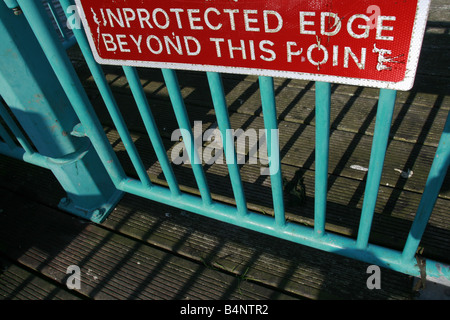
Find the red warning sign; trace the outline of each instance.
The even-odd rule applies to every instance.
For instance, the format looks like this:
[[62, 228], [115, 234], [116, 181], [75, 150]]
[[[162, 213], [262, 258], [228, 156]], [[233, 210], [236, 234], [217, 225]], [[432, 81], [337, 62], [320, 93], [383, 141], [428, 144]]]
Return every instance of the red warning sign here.
[[108, 64], [238, 73], [284, 77], [404, 90], [409, 90], [413, 84], [425, 28], [430, 0], [317, 0], [313, 1], [297, 0], [189, 0], [75, 0], [97, 63]]

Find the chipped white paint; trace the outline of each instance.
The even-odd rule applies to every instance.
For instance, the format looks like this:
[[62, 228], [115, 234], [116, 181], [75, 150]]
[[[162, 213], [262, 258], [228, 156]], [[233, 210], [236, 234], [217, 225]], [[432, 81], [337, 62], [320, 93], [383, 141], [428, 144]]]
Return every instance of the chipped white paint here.
[[97, 35], [98, 33], [97, 41], [100, 41], [100, 34], [101, 36], [100, 29], [100, 21], [99, 21], [97, 16], [94, 10], [91, 7], [91, 10], [93, 17], [94, 22], [97, 24]]

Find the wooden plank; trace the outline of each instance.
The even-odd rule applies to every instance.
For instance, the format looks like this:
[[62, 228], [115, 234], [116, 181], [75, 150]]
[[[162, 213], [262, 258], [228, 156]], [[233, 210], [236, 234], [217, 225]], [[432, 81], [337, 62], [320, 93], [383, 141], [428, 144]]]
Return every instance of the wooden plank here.
[[[431, 4], [426, 31], [423, 42], [423, 48], [419, 65], [419, 69], [413, 89], [407, 92], [398, 91], [397, 102], [403, 104], [430, 107], [434, 106], [436, 101], [442, 100], [440, 108], [449, 110], [450, 102], [448, 76], [448, 58], [445, 54], [449, 41], [449, 20], [447, 12], [448, 5], [445, 0], [433, 0]], [[372, 88], [360, 88], [355, 86], [333, 85], [333, 93], [348, 95], [352, 96], [356, 93], [362, 97], [376, 99], [378, 95], [378, 89]], [[145, 86], [149, 85], [149, 93], [155, 90], [160, 93], [164, 92], [162, 85], [162, 78], [158, 69], [141, 69], [142, 74], [146, 77]], [[87, 80], [86, 85], [93, 80], [88, 78], [90, 75], [86, 68], [80, 68], [85, 64], [78, 49], [74, 46], [69, 52], [81, 75], [83, 80]], [[199, 81], [206, 84], [204, 76], [200, 73], [180, 72], [189, 76], [180, 78], [181, 87], [190, 87]], [[229, 86], [233, 87], [242, 82], [255, 82], [257, 78], [253, 76], [231, 75], [225, 74], [224, 78]], [[302, 89], [310, 85], [308, 81], [284, 79], [275, 79], [275, 85]], [[118, 68], [107, 66], [103, 66], [107, 75], [117, 75]], [[197, 79], [193, 81], [189, 80], [185, 82], [182, 78]]]
[[88, 223], [22, 197], [3, 190], [0, 197], [3, 205], [0, 227], [0, 241], [3, 245], [2, 251], [8, 257], [64, 285], [67, 278], [67, 266], [76, 265], [81, 268], [81, 285], [78, 292], [90, 298], [97, 299], [247, 299], [255, 300], [262, 299], [295, 299], [299, 297], [284, 294], [275, 289], [268, 288], [246, 280], [245, 275], [239, 278], [192, 261], [105, 229], [97, 225]]
[[[448, 111], [439, 109], [440, 102], [436, 102], [436, 109], [414, 105], [397, 103], [394, 113], [391, 135], [393, 139], [417, 143], [421, 143], [435, 146], [439, 139]], [[364, 134], [372, 135], [375, 123], [376, 105], [377, 100], [372, 98], [366, 98], [355, 95], [351, 96], [338, 94], [332, 94], [330, 118], [331, 127], [338, 130]], [[315, 115], [315, 94], [311, 87], [299, 91], [288, 88], [284, 88], [282, 92], [276, 96], [278, 115], [281, 120], [314, 125]], [[260, 115], [259, 89], [255, 89], [256, 91], [246, 99], [242, 99], [237, 94], [227, 96], [231, 109], [237, 112], [252, 115]], [[233, 109], [233, 101], [241, 99], [243, 104]], [[417, 131], [423, 127], [425, 132]]]
[[[405, 101], [397, 101], [393, 119], [391, 135], [393, 139], [415, 143], [437, 146], [448, 113], [449, 97], [442, 95], [426, 95], [413, 91], [409, 94]], [[352, 87], [353, 94], [343, 94], [336, 92], [332, 95], [331, 118], [331, 127], [335, 129], [357, 133], [373, 135], [375, 119], [377, 96], [371, 97], [360, 96], [364, 88]], [[278, 115], [281, 120], [314, 125], [314, 85], [310, 83], [303, 88], [299, 88], [281, 84], [275, 86]], [[256, 79], [252, 81], [223, 82], [230, 111], [252, 115], [261, 115], [261, 107], [258, 83]], [[205, 75], [198, 73], [179, 73], [185, 76], [180, 78], [180, 84], [184, 98], [189, 107], [194, 106], [201, 106], [211, 110], [212, 105]], [[149, 69], [140, 73], [145, 90], [149, 97], [150, 104], [170, 109], [167, 92], [163, 82], [153, 76], [157, 71]], [[125, 77], [117, 70], [111, 74], [107, 74], [113, 90], [118, 93], [129, 94]], [[91, 77], [84, 83], [91, 95], [95, 95], [94, 85]], [[417, 104], [412, 103], [423, 99], [425, 103]], [[283, 79], [286, 83], [291, 81]], [[129, 102], [125, 105], [129, 106]]]
[[[115, 233], [109, 233], [97, 227], [36, 204], [30, 206], [30, 202], [18, 199], [3, 190], [2, 195], [13, 201], [14, 211], [9, 207], [4, 207], [7, 218], [2, 217], [0, 241], [6, 244], [6, 252], [9, 256], [58, 281], [63, 282], [65, 267], [70, 264], [79, 264], [82, 271], [82, 293], [94, 299], [131, 298], [131, 292], [122, 286], [137, 288], [139, 279], [145, 277], [153, 285], [151, 293], [159, 298], [165, 298], [174, 281], [170, 275], [166, 275], [161, 279], [147, 271], [175, 268], [178, 280], [180, 269], [169, 264], [177, 259], [167, 257], [169, 251], [197, 262], [195, 276], [201, 278], [203, 267], [210, 273], [226, 272], [219, 280], [227, 281], [228, 288], [223, 299], [233, 298], [230, 287], [249, 298], [246, 285], [259, 293], [258, 284], [264, 285], [264, 289], [271, 288], [270, 299], [288, 299], [293, 295], [316, 299], [408, 299], [411, 286], [410, 277], [383, 269], [383, 290], [369, 290], [365, 285], [367, 264], [298, 245], [232, 226], [131, 195], [125, 197], [103, 225]], [[158, 255], [143, 249], [141, 242], [131, 245], [115, 232], [126, 234], [129, 240], [135, 239], [163, 249]], [[202, 296], [189, 296], [193, 298], [211, 298], [211, 288], [201, 282]], [[139, 297], [152, 298], [146, 290], [139, 290]], [[28, 204], [28, 208], [17, 208], [17, 203]], [[164, 286], [157, 281], [163, 281]]]
[[[420, 199], [420, 194], [390, 187], [381, 186], [371, 240], [376, 243], [400, 249], [402, 246]], [[358, 225], [364, 190], [364, 180], [351, 179], [330, 174], [329, 185], [327, 223], [327, 230], [351, 236], [355, 236]], [[448, 227], [448, 200], [439, 199], [434, 210], [423, 244], [427, 249], [428, 254], [440, 259], [446, 259], [449, 252], [446, 243], [450, 237]], [[271, 203], [270, 180], [265, 176], [260, 176], [259, 165], [244, 165], [241, 169], [246, 194], [250, 209], [255, 211], [271, 213]], [[35, 193], [42, 202], [48, 195], [36, 181], [43, 181], [42, 174], [32, 174], [30, 170], [24, 170], [19, 167], [15, 170], [11, 170], [14, 166], [10, 161], [3, 162], [4, 186], [29, 194]], [[226, 166], [218, 165], [205, 166], [208, 181], [216, 200], [233, 204], [234, 201]], [[308, 170], [302, 170], [306, 189], [307, 201], [302, 207], [287, 206], [288, 218], [297, 222], [312, 225], [314, 188], [314, 171]], [[135, 133], [134, 138], [138, 149], [152, 179], [156, 183], [165, 184], [164, 177], [147, 138]], [[189, 165], [173, 165], [174, 170], [183, 190], [196, 194], [198, 190]], [[133, 169], [116, 132], [110, 129], [108, 136], [127, 172], [133, 176]], [[283, 175], [290, 180], [298, 169], [291, 165], [282, 165]], [[54, 196], [51, 201], [55, 206], [64, 193], [56, 189], [49, 194]], [[167, 145], [170, 156], [172, 141]], [[40, 178], [35, 180], [32, 176]]]
[[[373, 242], [401, 249], [421, 196], [419, 193], [404, 191], [391, 186], [404, 187], [402, 180], [397, 176], [398, 181], [388, 186], [383, 185], [380, 190], [379, 200], [376, 209], [376, 215], [373, 231]], [[329, 181], [330, 186], [327, 220], [327, 228], [332, 231], [347, 235], [354, 236], [358, 226], [364, 188], [364, 173], [357, 170], [350, 169], [349, 179], [332, 174]], [[251, 210], [271, 212], [271, 196], [269, 179], [259, 174], [259, 166], [245, 165], [241, 170], [244, 182], [244, 188]], [[448, 249], [445, 240], [449, 238], [448, 223], [447, 201], [439, 199], [432, 216], [431, 223], [424, 240], [424, 244], [431, 255], [445, 259]], [[207, 178], [215, 199], [229, 203], [234, 203], [226, 166], [214, 165], [205, 167]], [[165, 184], [165, 180], [147, 137], [136, 132], [133, 136], [137, 147], [153, 181], [157, 183]], [[312, 224], [313, 208], [314, 172], [306, 169], [304, 175], [307, 194], [309, 201], [302, 207], [287, 207], [288, 217], [301, 223]], [[180, 166], [174, 165], [174, 170], [183, 190], [194, 193], [198, 191], [189, 165]], [[109, 138], [127, 172], [133, 176], [133, 169], [117, 134], [114, 130], [106, 130]], [[291, 154], [304, 154], [304, 164], [313, 161], [311, 140], [314, 133], [307, 126], [303, 131], [310, 132], [304, 139], [307, 143], [299, 147], [291, 148]], [[292, 164], [297, 165], [301, 157], [294, 157], [289, 161], [284, 161], [287, 165], [283, 167], [283, 174], [289, 179], [294, 176], [296, 169]], [[362, 164], [357, 159], [368, 159], [368, 154], [358, 157], [344, 153], [340, 159], [351, 158], [357, 164]], [[170, 142], [165, 139], [169, 157], [174, 143]], [[26, 179], [18, 178], [22, 186], [27, 185]], [[412, 178], [420, 178], [420, 170], [417, 170]], [[242, 122], [240, 115], [234, 114], [232, 118], [235, 122], [235, 117]], [[336, 142], [339, 151], [339, 141], [346, 141], [340, 137]], [[359, 180], [355, 180], [356, 174], [350, 171], [360, 173]], [[391, 153], [405, 153], [394, 149]], [[305, 152], [305, 146], [309, 146], [309, 152]], [[55, 199], [53, 203], [58, 203], [59, 199]], [[4, 171], [9, 174], [15, 171]], [[392, 169], [391, 173], [399, 174]], [[35, 192], [32, 188], [27, 192]], [[261, 120], [258, 116], [255, 121]], [[341, 151], [347, 149], [343, 147]]]
[[449, 22], [448, 9], [449, 11], [450, 7], [449, 3], [445, 0], [433, 0], [430, 5], [429, 20], [434, 21], [442, 21]]
[[[446, 78], [447, 74], [445, 70], [448, 63], [445, 55], [441, 55], [436, 47], [440, 48], [448, 42], [447, 27], [440, 27], [432, 24], [430, 28], [433, 31], [425, 36], [424, 43], [430, 42], [429, 48], [424, 49], [423, 57], [434, 55], [436, 59], [429, 59], [421, 58], [418, 70], [422, 73], [417, 74], [414, 87], [409, 91], [399, 91], [397, 97], [397, 103], [401, 104], [420, 106], [430, 108], [439, 102], [441, 109], [449, 110], [450, 97], [448, 94], [450, 86]], [[200, 72], [178, 71], [180, 84], [184, 91], [185, 97], [189, 95], [196, 98], [196, 104], [203, 105], [209, 103], [206, 76]], [[167, 99], [167, 94], [160, 70], [148, 68], [139, 70], [145, 90], [156, 98]], [[332, 89], [333, 94], [352, 96], [356, 95], [363, 98], [372, 99], [377, 99], [379, 90], [375, 88], [353, 86], [333, 84]], [[227, 93], [238, 90], [240, 85], [246, 88], [256, 85], [257, 77], [240, 75], [223, 74], [224, 84]], [[106, 76], [114, 90], [127, 89], [126, 79], [122, 78], [123, 73], [121, 69], [113, 66], [103, 66]], [[284, 87], [299, 92], [304, 89], [314, 90], [313, 83], [308, 81], [280, 78], [274, 78], [276, 88]], [[76, 65], [83, 83], [87, 87], [95, 86], [92, 78], [76, 49], [70, 51], [72, 59]], [[240, 101], [245, 99], [238, 94]]]
[[80, 300], [81, 298], [71, 292], [66, 288], [60, 286], [37, 274], [35, 274], [15, 264], [8, 263], [7, 269], [0, 274], [0, 298], [3, 300]]
[[[394, 188], [382, 185], [380, 189], [372, 235], [373, 242], [401, 249], [422, 194]], [[327, 223], [328, 230], [348, 235], [354, 236], [358, 226], [364, 191], [364, 180], [358, 180], [330, 174], [329, 183]], [[272, 208], [270, 180], [267, 176], [261, 176], [259, 163], [242, 165], [241, 172], [244, 189], [250, 209], [262, 212], [272, 213]], [[444, 259], [449, 255], [448, 246], [441, 240], [450, 238], [448, 207], [450, 199], [440, 198], [434, 209], [428, 230], [432, 236], [424, 238], [424, 245], [430, 253]], [[205, 166], [207, 180], [216, 200], [234, 204], [234, 200], [226, 166], [219, 164]], [[312, 225], [314, 188], [314, 171], [301, 169], [306, 187], [307, 203], [300, 207], [287, 206], [287, 217], [296, 221]], [[151, 149], [150, 145], [138, 138], [136, 144], [141, 156], [148, 167], [150, 178], [157, 183], [166, 184], [160, 167]], [[174, 171], [183, 190], [196, 194], [198, 193], [190, 166], [186, 165], [173, 165]], [[127, 172], [132, 172], [132, 168], [121, 143], [116, 143], [115, 147], [121, 162]], [[299, 168], [291, 165], [282, 165], [282, 173], [289, 181]], [[112, 141], [117, 141], [116, 131], [110, 130], [107, 137]], [[168, 149], [169, 157], [172, 149]], [[432, 241], [434, 234], [436, 238]]]

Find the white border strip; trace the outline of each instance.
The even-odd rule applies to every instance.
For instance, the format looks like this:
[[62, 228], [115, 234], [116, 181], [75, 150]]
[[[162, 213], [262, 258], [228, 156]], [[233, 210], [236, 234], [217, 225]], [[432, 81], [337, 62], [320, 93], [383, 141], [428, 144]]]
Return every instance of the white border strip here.
[[194, 64], [157, 62], [128, 60], [104, 59], [99, 56], [92, 37], [92, 33], [89, 26], [82, 6], [80, 0], [75, 0], [79, 14], [88, 38], [94, 58], [100, 64], [156, 68], [175, 69], [198, 71], [205, 71], [251, 75], [266, 76], [297, 79], [302, 80], [318, 81], [379, 88], [407, 91], [413, 87], [427, 21], [431, 0], [418, 0], [417, 8], [412, 32], [410, 48], [406, 67], [405, 78], [399, 82], [391, 82], [358, 78], [351, 78], [347, 77], [305, 73], [252, 68]]

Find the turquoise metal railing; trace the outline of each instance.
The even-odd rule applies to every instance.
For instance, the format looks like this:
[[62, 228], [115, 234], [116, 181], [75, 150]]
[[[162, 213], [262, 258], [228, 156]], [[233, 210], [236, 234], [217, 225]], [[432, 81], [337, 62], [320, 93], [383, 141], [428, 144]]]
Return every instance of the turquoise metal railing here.
[[269, 161], [269, 167], [272, 192], [272, 196], [274, 211], [276, 227], [282, 229], [286, 224], [284, 203], [283, 196], [283, 186], [278, 141], [278, 136], [273, 140], [272, 135], [277, 131], [278, 127], [275, 98], [273, 84], [273, 79], [270, 77], [264, 77], [260, 76], [259, 80], [261, 96], [262, 108], [264, 116], [264, 123], [266, 131], [267, 147], [267, 153]]
[[[269, 77], [259, 77], [264, 124], [267, 133], [269, 165], [274, 213], [274, 217], [253, 212], [248, 209], [238, 164], [236, 151], [229, 135], [230, 121], [220, 74], [211, 72], [207, 75], [219, 129], [224, 140], [224, 150], [236, 206], [224, 204], [213, 200], [195, 145], [190, 124], [175, 72], [165, 68], [162, 72], [179, 127], [182, 133], [200, 195], [197, 196], [181, 191], [164, 147], [135, 67], [123, 67], [139, 111], [169, 187], [153, 184], [150, 180], [100, 66], [95, 62], [83, 29], [73, 29], [75, 37], [138, 176], [138, 179], [127, 176], [110, 144], [68, 57], [55, 32], [45, 15], [43, 8], [33, 1], [17, 0], [43, 51], [51, 62], [51, 67], [81, 123], [76, 131], [78, 135], [87, 136], [95, 149], [113, 184], [118, 190], [168, 204], [178, 208], [328, 252], [335, 253], [419, 277], [421, 272], [416, 264], [415, 255], [441, 186], [450, 162], [450, 116], [447, 120], [420, 204], [403, 251], [394, 250], [369, 243], [369, 238], [396, 97], [396, 91], [380, 89], [376, 123], [360, 224], [356, 239], [328, 232], [325, 228], [328, 174], [331, 87], [329, 83], [316, 82], [316, 134], [315, 205], [314, 227], [309, 227], [285, 220], [280, 154], [275, 132], [278, 128], [273, 79]], [[0, 133], [5, 142], [0, 145], [0, 152], [15, 156], [36, 164], [45, 166], [45, 161], [40, 160], [41, 155], [33, 151], [30, 145], [26, 144], [5, 115], [6, 110], [0, 109], [1, 115], [23, 147], [20, 151], [6, 152], [11, 143], [6, 129], [0, 126]], [[427, 260], [426, 271], [429, 280], [450, 283], [450, 267], [437, 261]], [[74, 4], [69, 0], [59, 0], [63, 9]]]
[[[0, 152], [49, 169], [50, 169], [66, 192], [67, 197], [61, 200], [60, 207], [67, 211], [93, 221], [100, 222], [115, 205], [123, 193], [115, 187], [109, 173], [102, 162], [108, 163], [112, 158], [100, 158], [94, 150], [91, 140], [83, 134], [71, 135], [73, 128], [81, 129], [80, 120], [71, 106], [72, 103], [89, 103], [87, 96], [80, 95], [76, 90], [83, 90], [81, 86], [77, 88], [75, 79], [76, 75], [73, 69], [72, 80], [67, 78], [65, 84], [72, 88], [70, 100], [66, 95], [56, 74], [52, 72], [51, 63], [62, 66], [57, 59], [49, 59], [40, 48], [39, 44], [23, 13], [15, 16], [2, 1], [0, 7], [0, 32], [1, 36], [0, 49], [0, 94], [8, 106], [7, 110], [3, 104], [0, 108], [1, 118], [18, 141], [19, 145], [9, 142], [0, 145]], [[28, 1], [37, 7], [44, 29], [54, 38], [48, 45], [59, 49], [66, 55], [64, 47], [59, 39], [44, 7], [39, 3]], [[98, 124], [94, 112], [82, 124], [89, 126]], [[17, 119], [30, 141], [22, 135], [19, 127], [14, 123], [13, 116]], [[102, 131], [99, 139], [107, 139]]]
[[195, 146], [194, 135], [193, 135], [189, 119], [179, 87], [177, 78], [174, 70], [164, 69], [162, 71], [166, 84], [178, 124], [182, 134], [183, 139], [190, 161], [196, 182], [198, 186], [203, 203], [205, 207], [211, 206], [212, 202], [211, 194], [208, 185], [198, 152]]
[[327, 197], [328, 175], [329, 147], [330, 122], [331, 87], [330, 83], [316, 82], [316, 148], [315, 157], [316, 161], [315, 178], [315, 204], [314, 229], [316, 236], [322, 236], [325, 232], [326, 207]]

